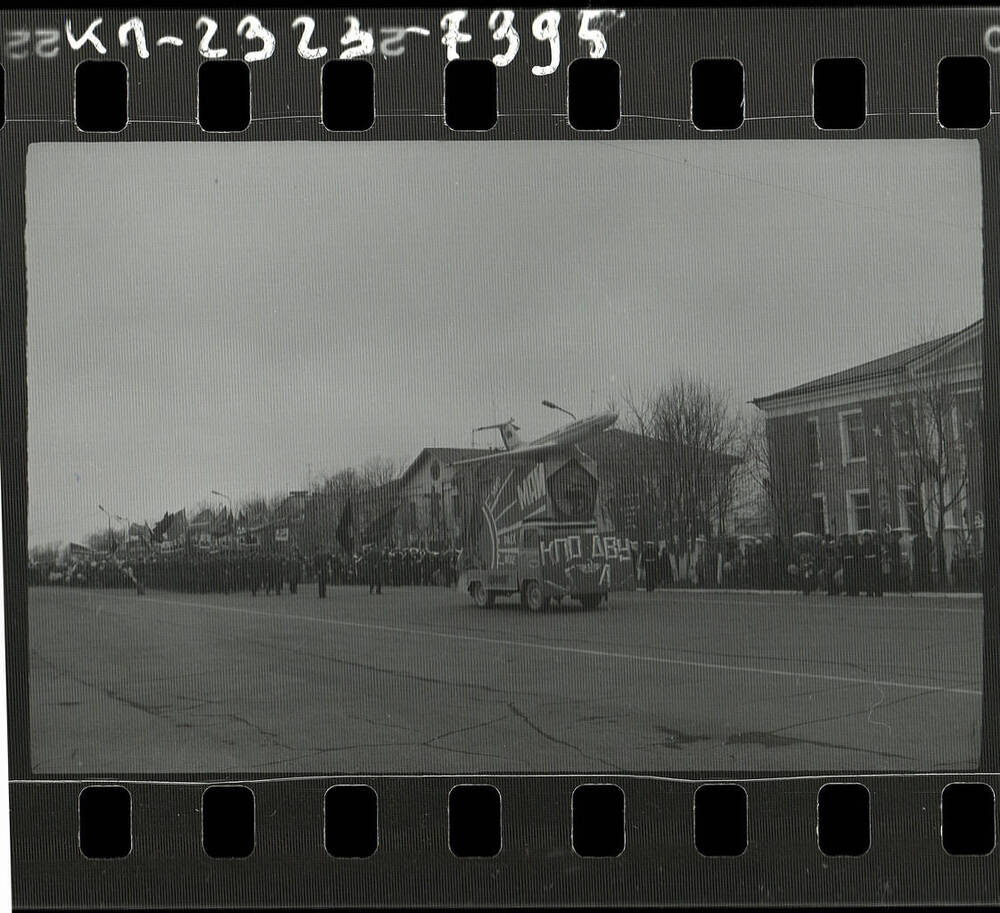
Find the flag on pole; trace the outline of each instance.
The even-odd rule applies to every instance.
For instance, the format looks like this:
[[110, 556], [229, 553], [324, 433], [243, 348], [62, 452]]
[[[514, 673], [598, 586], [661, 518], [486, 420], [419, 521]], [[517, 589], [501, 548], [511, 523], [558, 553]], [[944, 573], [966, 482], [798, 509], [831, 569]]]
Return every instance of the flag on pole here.
[[336, 537], [337, 541], [345, 552], [349, 554], [353, 554], [353, 514], [352, 505], [349, 497], [345, 503], [336, 531]]
[[173, 516], [169, 511], [164, 514], [163, 518], [155, 523], [151, 532], [151, 538], [156, 541], [162, 542], [173, 520]]

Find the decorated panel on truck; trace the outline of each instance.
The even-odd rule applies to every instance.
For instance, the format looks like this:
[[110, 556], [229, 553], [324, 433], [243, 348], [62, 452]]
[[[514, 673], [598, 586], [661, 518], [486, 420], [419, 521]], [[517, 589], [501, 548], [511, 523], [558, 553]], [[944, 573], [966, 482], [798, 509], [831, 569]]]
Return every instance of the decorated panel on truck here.
[[[634, 587], [634, 572], [629, 546], [601, 521], [603, 513], [599, 508], [599, 481], [596, 463], [577, 449], [548, 453], [537, 459], [530, 457], [462, 466], [456, 474], [456, 483], [459, 489], [464, 567], [497, 570], [512, 568], [518, 563], [518, 534], [525, 523], [543, 525], [548, 531], [539, 547], [541, 561], [551, 570], [555, 564], [571, 564], [582, 572], [591, 564], [608, 565], [611, 589]], [[566, 530], [562, 537], [556, 532], [560, 527]]]

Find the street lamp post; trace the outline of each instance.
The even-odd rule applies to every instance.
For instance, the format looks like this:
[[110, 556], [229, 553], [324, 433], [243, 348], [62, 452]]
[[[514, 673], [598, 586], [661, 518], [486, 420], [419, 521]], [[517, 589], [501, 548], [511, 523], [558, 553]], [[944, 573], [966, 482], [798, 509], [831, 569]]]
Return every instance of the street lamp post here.
[[572, 419], [577, 420], [577, 417], [572, 413], [566, 409], [548, 400], [543, 400], [542, 405], [547, 408], [559, 411], [571, 417]]
[[131, 522], [129, 518], [115, 514], [115, 519], [125, 524], [125, 533], [123, 538], [123, 542], [126, 552], [128, 551], [128, 543], [130, 538]]
[[112, 531], [111, 522], [112, 518], [110, 513], [101, 505], [99, 503], [98, 509], [106, 515], [108, 519], [108, 550], [110, 554], [110, 550], [112, 539]]

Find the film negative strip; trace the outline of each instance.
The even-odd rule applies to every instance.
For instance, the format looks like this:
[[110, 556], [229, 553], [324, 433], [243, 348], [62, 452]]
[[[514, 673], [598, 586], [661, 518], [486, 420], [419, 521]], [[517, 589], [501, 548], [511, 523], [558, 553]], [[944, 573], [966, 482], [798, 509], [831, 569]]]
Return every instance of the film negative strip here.
[[1000, 619], [996, 583], [996, 374], [1000, 176], [995, 111], [1000, 19], [995, 10], [446, 9], [2, 12], [2, 527], [12, 903], [17, 907], [987, 904], [1000, 896], [995, 857]]

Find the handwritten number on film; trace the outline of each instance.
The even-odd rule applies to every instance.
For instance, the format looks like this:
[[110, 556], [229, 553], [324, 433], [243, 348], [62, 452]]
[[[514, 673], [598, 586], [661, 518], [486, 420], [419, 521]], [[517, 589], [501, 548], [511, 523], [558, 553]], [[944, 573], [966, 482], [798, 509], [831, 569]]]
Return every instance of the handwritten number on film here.
[[[59, 54], [62, 36], [58, 29], [7, 29], [4, 55], [9, 59], [23, 59], [27, 57], [52, 58]], [[539, 13], [529, 22], [532, 38], [547, 48], [547, 62], [537, 63], [530, 68], [534, 76], [545, 77], [557, 71], [561, 56], [561, 17], [559, 11], [550, 9]], [[498, 67], [506, 67], [514, 61], [521, 48], [521, 37], [515, 25], [515, 12], [510, 9], [497, 9], [488, 14], [484, 24], [498, 47], [491, 60]], [[255, 15], [247, 14], [237, 24], [235, 37], [253, 46], [242, 51], [242, 58], [249, 63], [266, 60], [274, 54], [278, 41], [276, 34]], [[441, 41], [449, 61], [459, 59], [461, 47], [472, 41], [477, 25], [466, 10], [453, 10], [440, 17]], [[603, 17], [623, 18], [624, 12], [608, 9], [580, 10], [577, 36], [592, 58], [604, 57], [608, 41], [600, 27]], [[345, 16], [346, 29], [339, 35], [340, 58], [347, 59], [375, 54], [375, 30], [364, 26], [356, 16]], [[225, 58], [230, 53], [217, 21], [203, 14], [194, 21], [198, 54], [207, 59]], [[330, 49], [317, 38], [317, 22], [312, 16], [300, 15], [290, 23], [293, 34], [298, 33], [296, 52], [301, 59], [316, 60], [328, 55]], [[386, 59], [403, 55], [408, 37], [429, 39], [432, 30], [416, 25], [403, 26], [384, 26], [379, 29], [379, 53]], [[65, 39], [72, 51], [80, 51], [87, 47], [101, 55], [108, 53], [101, 35], [102, 18], [95, 18], [84, 28], [68, 19], [64, 23]], [[149, 59], [153, 36], [149, 36], [141, 18], [133, 17], [117, 26], [118, 44], [124, 49], [133, 44], [140, 59]], [[184, 46], [184, 39], [173, 34], [155, 37], [155, 46]]]

